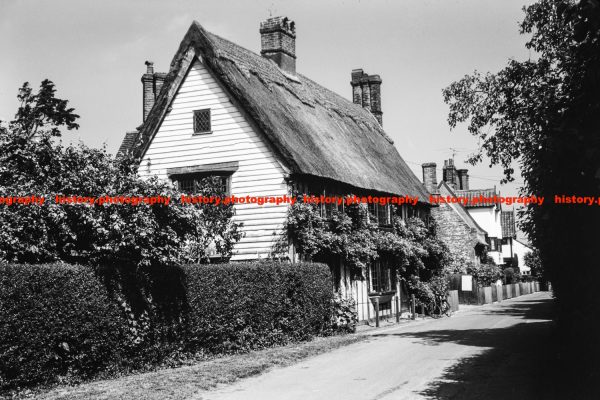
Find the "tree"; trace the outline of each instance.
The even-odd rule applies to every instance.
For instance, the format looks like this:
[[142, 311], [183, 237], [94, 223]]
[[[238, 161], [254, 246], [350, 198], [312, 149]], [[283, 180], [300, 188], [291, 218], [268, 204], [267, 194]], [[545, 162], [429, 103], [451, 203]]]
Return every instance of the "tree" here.
[[[596, 289], [600, 276], [597, 266], [597, 228], [600, 224], [600, 207], [554, 204], [555, 196], [590, 195], [596, 197], [600, 187], [600, 57], [600, 8], [597, 1], [541, 0], [525, 9], [525, 17], [521, 25], [521, 33], [531, 36], [526, 46], [533, 52], [534, 58], [524, 61], [510, 60], [505, 68], [496, 73], [475, 73], [453, 83], [443, 91], [444, 99], [450, 106], [448, 121], [452, 128], [465, 121], [471, 133], [480, 139], [480, 151], [471, 157], [470, 162], [480, 162], [486, 154], [492, 164], [503, 166], [506, 182], [514, 179], [513, 163], [518, 163], [525, 183], [521, 194], [544, 196], [547, 202], [541, 207], [531, 205], [521, 212], [521, 226], [538, 250], [545, 278], [551, 281], [559, 307], [558, 319], [567, 343], [585, 343], [589, 348], [580, 350], [588, 360], [587, 366], [598, 365], [592, 360], [600, 358], [600, 346], [596, 345], [600, 327], [590, 316], [600, 315], [600, 303]], [[597, 366], [594, 376], [600, 376]], [[578, 353], [570, 348], [569, 353]]]
[[[53, 83], [45, 79], [37, 93], [33, 93], [27, 82], [19, 91], [20, 106], [14, 120], [0, 127], [0, 196], [46, 196], [46, 201], [42, 206], [0, 205], [0, 260], [15, 262], [41, 263], [60, 260], [65, 262], [96, 265], [103, 264], [130, 265], [134, 267], [208, 261], [208, 245], [214, 243], [219, 251], [226, 256], [231, 253], [232, 246], [241, 237], [238, 225], [232, 222], [233, 210], [231, 206], [216, 207], [211, 205], [188, 206], [179, 204], [180, 194], [169, 183], [155, 179], [141, 180], [137, 175], [137, 165], [132, 159], [116, 160], [103, 149], [93, 149], [82, 144], [65, 146], [60, 143], [61, 129], [78, 129], [77, 116], [72, 108], [67, 107], [67, 101], [56, 98]], [[54, 195], [91, 197], [116, 196], [169, 196], [173, 199], [170, 205], [84, 204], [74, 205], [56, 204]], [[203, 189], [207, 193], [214, 192], [219, 182], [207, 177]]]
[[70, 130], [79, 128], [79, 125], [75, 122], [79, 117], [72, 108], [67, 108], [68, 101], [59, 99], [55, 97], [55, 85], [50, 80], [46, 79], [42, 81], [39, 92], [35, 93], [26, 81], [20, 89], [17, 97], [21, 104], [16, 114], [15, 119], [11, 123], [11, 129], [15, 131], [25, 138], [30, 139], [35, 136], [40, 128], [47, 130], [52, 136], [60, 136], [60, 127], [63, 126]]
[[531, 276], [536, 279], [543, 281], [544, 274], [543, 273], [543, 266], [541, 261], [540, 254], [539, 250], [535, 249], [531, 252], [529, 252], [524, 255], [524, 262], [526, 266], [530, 269]]

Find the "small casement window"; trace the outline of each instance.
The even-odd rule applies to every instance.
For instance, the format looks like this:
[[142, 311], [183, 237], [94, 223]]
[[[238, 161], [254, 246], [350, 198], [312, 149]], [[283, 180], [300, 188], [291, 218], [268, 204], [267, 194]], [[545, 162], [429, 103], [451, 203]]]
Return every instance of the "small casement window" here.
[[488, 241], [490, 248], [489, 250], [492, 251], [498, 251], [498, 239], [496, 238], [489, 238]]
[[[179, 191], [189, 195], [199, 194], [206, 195], [211, 195], [226, 196], [230, 195], [230, 175], [226, 176], [213, 175], [205, 176], [188, 176], [181, 177], [176, 180]], [[208, 186], [216, 188], [216, 193], [207, 193], [206, 188]]]
[[385, 227], [390, 226], [392, 225], [391, 218], [391, 212], [390, 205], [377, 205], [378, 221], [379, 225]]
[[385, 205], [381, 205], [377, 203], [368, 203], [369, 219], [369, 223], [376, 224], [382, 227], [389, 227], [392, 225], [391, 216], [391, 210], [389, 204]]
[[[337, 202], [323, 203], [321, 209], [321, 216], [329, 219], [333, 217], [334, 213], [340, 213], [340, 214], [344, 212], [344, 206], [343, 201], [339, 204]], [[343, 198], [344, 196], [338, 194], [334, 191], [325, 190], [323, 193], [326, 197], [333, 198]]]
[[382, 292], [392, 290], [394, 284], [394, 280], [392, 275], [392, 271], [387, 262], [383, 260], [378, 260], [370, 263], [369, 267], [370, 277], [370, 292]]
[[194, 134], [202, 134], [211, 133], [211, 109], [203, 109], [201, 110], [195, 110], [193, 114], [193, 118]]

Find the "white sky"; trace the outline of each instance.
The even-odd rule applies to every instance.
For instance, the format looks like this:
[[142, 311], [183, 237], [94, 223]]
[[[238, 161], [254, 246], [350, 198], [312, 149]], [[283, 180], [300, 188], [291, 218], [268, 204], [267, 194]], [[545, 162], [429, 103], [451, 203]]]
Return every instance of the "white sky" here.
[[[496, 71], [504, 66], [509, 58], [521, 60], [530, 57], [524, 46], [526, 38], [517, 33], [526, 0], [322, 0], [280, 1], [276, 0], [236, 1], [217, 0], [163, 1], [93, 1], [71, 0], [37, 1], [0, 0], [0, 120], [11, 120], [17, 107], [16, 96], [18, 87], [27, 80], [36, 88], [42, 79], [49, 78], [57, 85], [59, 97], [68, 99], [81, 117], [79, 133], [65, 135], [65, 139], [79, 138], [91, 147], [106, 144], [110, 152], [116, 152], [124, 133], [141, 124], [142, 106], [142, 87], [140, 79], [145, 70], [144, 60], [155, 61], [155, 71], [166, 72], [180, 41], [193, 20], [199, 21], [206, 29], [256, 52], [260, 51], [259, 23], [270, 15], [286, 15], [297, 23], [297, 71], [350, 99], [350, 71], [360, 67], [370, 74], [379, 74], [382, 78], [382, 103], [384, 128], [393, 139], [401, 155], [421, 179], [421, 163], [433, 161], [438, 163], [438, 180], [444, 159], [451, 157], [453, 148], [458, 150], [454, 160], [460, 169], [469, 153], [477, 148], [477, 140], [462, 126], [451, 132], [446, 122], [448, 107], [443, 103], [441, 89], [472, 71]], [[503, 195], [517, 195], [518, 184], [500, 185], [501, 170], [484, 165], [469, 166], [471, 188], [499, 187]]]

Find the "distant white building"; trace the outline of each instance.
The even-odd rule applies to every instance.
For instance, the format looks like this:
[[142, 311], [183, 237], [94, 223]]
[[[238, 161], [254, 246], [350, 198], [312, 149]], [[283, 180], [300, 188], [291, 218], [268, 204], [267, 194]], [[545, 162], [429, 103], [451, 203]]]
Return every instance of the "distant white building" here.
[[[492, 258], [494, 262], [498, 265], [504, 264], [503, 254], [501, 216], [502, 211], [499, 203], [495, 204], [491, 203], [479, 203], [475, 204], [468, 204], [466, 207], [471, 217], [487, 232], [486, 239], [488, 246], [488, 256]], [[466, 197], [470, 199], [482, 196], [488, 198], [494, 197], [499, 195], [494, 187], [490, 189], [466, 190], [457, 191], [457, 196]]]
[[517, 239], [515, 223], [514, 210], [509, 211], [503, 211], [501, 216], [502, 228], [502, 254], [505, 264], [514, 266], [515, 263], [522, 275], [530, 275], [531, 273], [530, 268], [525, 265], [524, 259], [526, 254], [533, 251], [533, 248], [529, 245]]

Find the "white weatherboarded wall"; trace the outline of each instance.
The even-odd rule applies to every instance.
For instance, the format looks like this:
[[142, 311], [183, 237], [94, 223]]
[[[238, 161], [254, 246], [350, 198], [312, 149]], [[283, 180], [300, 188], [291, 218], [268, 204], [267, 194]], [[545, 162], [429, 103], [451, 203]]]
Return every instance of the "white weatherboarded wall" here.
[[[480, 227], [484, 229], [489, 237], [501, 239], [502, 238], [501, 217], [501, 211], [495, 207], [482, 207], [478, 208], [470, 208], [467, 210]], [[502, 251], [488, 251], [488, 256], [492, 257], [495, 263], [499, 265], [503, 264]]]
[[[239, 162], [239, 169], [232, 175], [231, 186], [231, 194], [237, 196], [255, 195], [268, 196], [280, 196], [288, 193], [285, 170], [265, 141], [203, 64], [199, 60], [195, 60], [173, 101], [172, 108], [163, 121], [141, 162], [140, 175], [145, 177], [155, 175], [167, 180], [167, 168], [182, 167], [235, 161]], [[235, 221], [243, 223], [244, 236], [234, 249], [232, 260], [254, 259], [267, 257], [282, 230], [287, 214], [288, 205], [250, 205], [240, 204], [235, 206]], [[212, 134], [193, 135], [193, 110], [211, 108]]]

